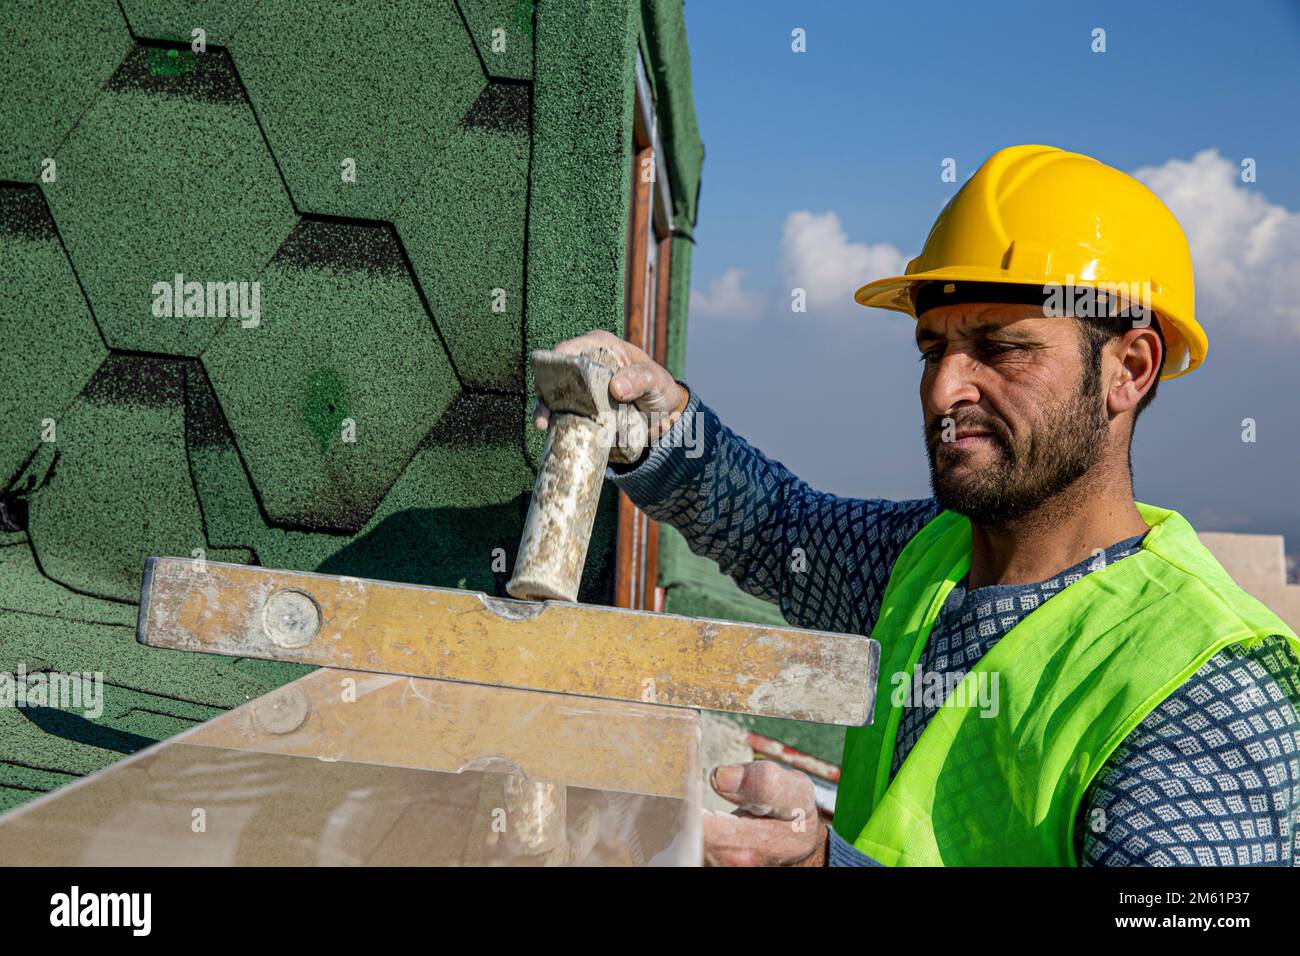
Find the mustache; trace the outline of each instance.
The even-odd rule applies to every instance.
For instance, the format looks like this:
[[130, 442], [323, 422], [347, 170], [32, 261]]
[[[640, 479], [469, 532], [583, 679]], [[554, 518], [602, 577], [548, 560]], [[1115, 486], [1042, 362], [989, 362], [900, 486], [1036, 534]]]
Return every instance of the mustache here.
[[[926, 427], [926, 437], [931, 445], [942, 443], [942, 434], [950, 427], [953, 434], [965, 431], [977, 431], [990, 433], [995, 441], [1004, 446], [1008, 446], [1008, 436], [1004, 425], [999, 421], [978, 415], [968, 415], [960, 419], [949, 416], [942, 416], [931, 421]], [[946, 425], [947, 420], [954, 422], [951, 426]]]

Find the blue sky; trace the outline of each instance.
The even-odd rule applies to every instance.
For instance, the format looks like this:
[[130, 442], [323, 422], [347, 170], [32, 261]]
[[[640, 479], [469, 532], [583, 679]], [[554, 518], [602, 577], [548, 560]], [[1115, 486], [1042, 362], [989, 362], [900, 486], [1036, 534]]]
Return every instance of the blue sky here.
[[[742, 435], [819, 487], [842, 494], [899, 498], [929, 494], [910, 320], [853, 305], [850, 286], [875, 278], [916, 254], [939, 208], [990, 153], [1013, 143], [1043, 143], [1083, 152], [1137, 175], [1166, 200], [1189, 233], [1197, 272], [1198, 316], [1212, 340], [1208, 364], [1189, 376], [1166, 383], [1138, 426], [1134, 455], [1137, 498], [1180, 510], [1201, 529], [1286, 533], [1288, 552], [1300, 555], [1300, 395], [1293, 384], [1300, 355], [1300, 2], [1257, 0], [1241, 3], [787, 3], [686, 0], [695, 100], [706, 151], [694, 257], [686, 381]], [[810, 312], [790, 314], [789, 288], [809, 286]], [[1240, 183], [1239, 164], [1246, 156], [1256, 161], [1257, 182]], [[791, 52], [791, 30], [806, 30], [807, 53]], [[958, 183], [941, 182], [940, 163], [956, 160]], [[1243, 418], [1255, 419], [1257, 442], [1241, 442]], [[1106, 53], [1092, 53], [1092, 30], [1106, 30]]]

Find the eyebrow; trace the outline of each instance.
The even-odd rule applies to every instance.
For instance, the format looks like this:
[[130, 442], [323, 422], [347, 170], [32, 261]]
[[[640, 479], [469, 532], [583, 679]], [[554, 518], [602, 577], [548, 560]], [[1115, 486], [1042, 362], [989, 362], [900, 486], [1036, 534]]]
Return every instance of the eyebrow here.
[[[1023, 342], [1033, 341], [1035, 337], [1031, 334], [1014, 331], [1009, 326], [991, 322], [981, 322], [968, 327], [967, 334], [974, 336], [985, 336], [991, 333], [999, 333], [1001, 337], [1008, 341]], [[916, 340], [918, 347], [923, 343], [938, 340], [945, 337], [933, 329], [923, 329], [918, 325]]]

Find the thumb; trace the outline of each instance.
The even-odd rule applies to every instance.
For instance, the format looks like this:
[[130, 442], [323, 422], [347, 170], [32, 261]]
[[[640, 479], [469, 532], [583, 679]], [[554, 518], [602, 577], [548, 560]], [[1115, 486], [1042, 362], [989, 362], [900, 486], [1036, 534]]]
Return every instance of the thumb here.
[[716, 792], [725, 799], [737, 805], [741, 811], [752, 815], [787, 820], [795, 819], [800, 812], [806, 813], [811, 800], [811, 784], [804, 774], [783, 769], [773, 762], [764, 760], [747, 763], [719, 766], [714, 770], [711, 781]]
[[633, 364], [620, 369], [610, 380], [610, 393], [615, 400], [625, 403], [635, 403], [640, 407], [660, 405], [656, 379], [650, 368], [644, 364]]

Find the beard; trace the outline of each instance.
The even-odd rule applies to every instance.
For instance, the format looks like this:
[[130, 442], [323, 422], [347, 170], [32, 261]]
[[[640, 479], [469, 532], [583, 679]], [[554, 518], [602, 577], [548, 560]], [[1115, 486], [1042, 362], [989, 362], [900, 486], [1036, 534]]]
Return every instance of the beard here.
[[1109, 422], [1100, 393], [1099, 377], [1085, 373], [1077, 390], [1049, 406], [1025, 442], [1017, 443], [1005, 425], [976, 409], [962, 419], [952, 415], [958, 430], [974, 429], [990, 431], [989, 451], [993, 459], [981, 469], [957, 468], [974, 449], [949, 447], [940, 441], [942, 419], [927, 429], [926, 441], [933, 495], [942, 508], [968, 517], [973, 523], [997, 528], [1030, 513], [1081, 478], [1100, 459], [1109, 434]]

